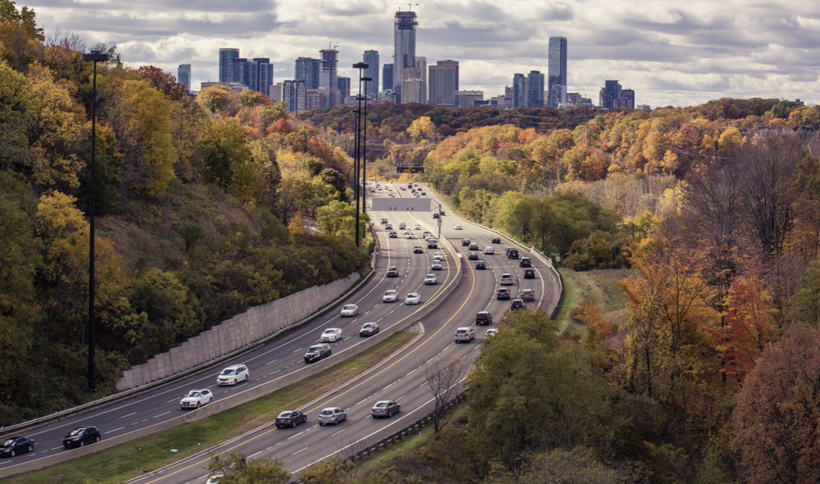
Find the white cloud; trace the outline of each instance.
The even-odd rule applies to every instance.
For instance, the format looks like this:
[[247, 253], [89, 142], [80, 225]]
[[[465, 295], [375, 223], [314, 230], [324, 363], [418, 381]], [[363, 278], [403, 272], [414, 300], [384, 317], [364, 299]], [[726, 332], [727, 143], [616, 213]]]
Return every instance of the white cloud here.
[[31, 0], [25, 4], [35, 10], [39, 24], [48, 31], [74, 32], [84, 37], [88, 46], [98, 42], [117, 45], [125, 61], [135, 66], [153, 64], [175, 74], [178, 63], [192, 63], [194, 83], [217, 78], [218, 50], [222, 47], [238, 47], [243, 57], [271, 57], [277, 81], [291, 77], [296, 56], [318, 57], [319, 49], [338, 44], [340, 75], [353, 75], [352, 64], [359, 61], [364, 50], [379, 50], [383, 64], [392, 62], [394, 11], [410, 7], [418, 13], [417, 55], [427, 57], [429, 64], [449, 58], [461, 62], [460, 88], [483, 90], [486, 98], [500, 94], [516, 72], [547, 71], [547, 45], [549, 36], [567, 36], [569, 91], [585, 93], [597, 103], [597, 94], [605, 79], [619, 79], [624, 87], [635, 89], [638, 102], [654, 105], [692, 105], [723, 96], [800, 98], [815, 103], [820, 59], [820, 3], [779, 0], [690, 0], [686, 2], [667, 0], [431, 0], [418, 4], [397, 4], [382, 0], [200, 0], [194, 2], [177, 0]]

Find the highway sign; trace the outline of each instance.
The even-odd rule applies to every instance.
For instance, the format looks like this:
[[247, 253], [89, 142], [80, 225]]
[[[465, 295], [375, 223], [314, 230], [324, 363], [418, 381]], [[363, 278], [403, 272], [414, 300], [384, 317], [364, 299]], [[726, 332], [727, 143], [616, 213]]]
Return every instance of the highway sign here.
[[424, 170], [423, 166], [400, 166], [398, 167], [397, 168], [397, 173], [422, 173], [425, 171]]

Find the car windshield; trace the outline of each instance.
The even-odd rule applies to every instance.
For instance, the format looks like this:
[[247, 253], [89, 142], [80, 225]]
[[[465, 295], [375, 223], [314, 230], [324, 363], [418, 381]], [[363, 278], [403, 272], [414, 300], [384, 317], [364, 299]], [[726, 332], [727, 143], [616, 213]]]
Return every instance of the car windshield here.
[[234, 369], [224, 369], [221, 375], [232, 375], [236, 372], [235, 371]]
[[333, 410], [323, 410], [320, 415], [326, 416], [331, 415], [333, 415]]
[[74, 436], [81, 435], [85, 429], [81, 428], [79, 428], [71, 431], [70, 436]]
[[342, 308], [345, 310], [353, 310], [354, 308], [354, 306], [352, 305], [347, 305]]
[[197, 391], [191, 391], [188, 396], [191, 397], [197, 397], [201, 395], [201, 392]]
[[1, 445], [4, 447], [12, 446], [14, 443], [16, 439], [8, 439]]
[[278, 418], [289, 418], [292, 416], [291, 412], [282, 412], [279, 416]]
[[324, 331], [325, 334], [333, 334], [336, 332], [333, 330], [329, 329]]
[[316, 353], [320, 352], [321, 348], [319, 347], [310, 347], [309, 349], [308, 347], [307, 353]]
[[388, 406], [388, 403], [386, 402], [377, 402], [375, 406], [375, 408], [383, 408]]

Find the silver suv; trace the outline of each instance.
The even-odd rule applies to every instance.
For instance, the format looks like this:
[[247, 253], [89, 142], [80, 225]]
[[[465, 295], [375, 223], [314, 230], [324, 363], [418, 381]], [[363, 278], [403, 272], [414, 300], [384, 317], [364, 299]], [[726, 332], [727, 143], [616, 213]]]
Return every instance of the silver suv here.
[[475, 330], [471, 327], [461, 327], [456, 330], [455, 335], [455, 341], [456, 343], [464, 341], [469, 342], [473, 340], [475, 336]]

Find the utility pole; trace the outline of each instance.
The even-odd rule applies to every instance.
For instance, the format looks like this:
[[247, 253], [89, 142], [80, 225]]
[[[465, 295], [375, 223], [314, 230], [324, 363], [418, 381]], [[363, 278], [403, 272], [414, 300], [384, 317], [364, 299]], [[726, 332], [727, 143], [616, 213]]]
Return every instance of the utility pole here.
[[356, 112], [356, 128], [354, 146], [355, 154], [354, 159], [355, 169], [354, 167], [356, 190], [355, 188], [356, 206], [356, 215], [355, 219], [356, 227], [355, 232], [356, 242], [356, 246], [360, 247], [360, 206], [359, 185], [362, 184], [362, 191], [365, 191], [366, 187], [363, 183], [365, 180], [360, 180], [359, 173], [360, 151], [360, 137], [361, 115], [361, 105], [362, 70], [369, 67], [367, 63], [360, 62], [353, 65], [353, 68], [359, 69], [359, 89], [357, 98], [358, 102], [358, 108]]

